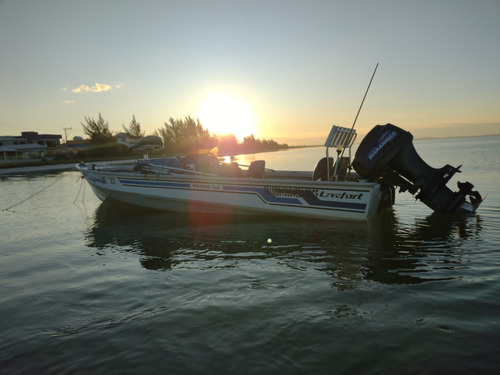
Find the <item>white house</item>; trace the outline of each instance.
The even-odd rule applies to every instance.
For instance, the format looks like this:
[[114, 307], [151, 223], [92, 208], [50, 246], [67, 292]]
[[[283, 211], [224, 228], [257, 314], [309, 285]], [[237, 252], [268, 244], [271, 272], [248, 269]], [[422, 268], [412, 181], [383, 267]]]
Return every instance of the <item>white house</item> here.
[[0, 163], [14, 163], [18, 162], [42, 160], [47, 154], [48, 149], [52, 149], [60, 143], [61, 135], [39, 134], [36, 132], [22, 132], [20, 136], [0, 136]]

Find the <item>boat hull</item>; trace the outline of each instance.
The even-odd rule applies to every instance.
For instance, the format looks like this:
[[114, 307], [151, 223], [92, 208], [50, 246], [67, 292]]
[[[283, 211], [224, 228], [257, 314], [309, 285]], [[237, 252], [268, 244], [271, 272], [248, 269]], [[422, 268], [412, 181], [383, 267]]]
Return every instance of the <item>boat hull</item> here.
[[281, 215], [323, 219], [366, 220], [376, 212], [380, 201], [380, 184], [371, 182], [333, 182], [278, 178], [223, 178], [215, 176], [172, 174], [168, 175], [146, 174], [134, 172], [120, 172], [91, 169], [86, 166], [77, 167], [91, 186], [96, 195], [102, 200], [113, 200], [137, 206], [160, 210], [196, 213], [221, 213], [263, 215]]

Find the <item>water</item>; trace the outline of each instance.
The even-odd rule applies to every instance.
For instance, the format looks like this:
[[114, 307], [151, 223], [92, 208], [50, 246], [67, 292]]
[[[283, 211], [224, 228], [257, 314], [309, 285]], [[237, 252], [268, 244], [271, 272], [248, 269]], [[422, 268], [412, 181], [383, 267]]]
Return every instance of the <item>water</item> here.
[[[460, 180], [469, 180], [487, 197], [476, 215], [436, 215], [408, 194], [398, 194], [395, 209], [380, 214], [366, 224], [291, 219], [210, 217], [153, 212], [101, 203], [81, 181], [76, 172], [3, 177], [0, 181], [0, 209], [8, 207], [55, 183], [38, 195], [0, 214], [1, 262], [0, 297], [0, 373], [78, 374], [101, 373], [235, 374], [470, 373], [498, 373], [500, 366], [500, 152], [500, 137], [415, 141], [417, 152], [434, 167], [463, 164]], [[312, 148], [242, 157], [242, 162], [265, 158], [269, 168], [311, 169], [324, 151]]]

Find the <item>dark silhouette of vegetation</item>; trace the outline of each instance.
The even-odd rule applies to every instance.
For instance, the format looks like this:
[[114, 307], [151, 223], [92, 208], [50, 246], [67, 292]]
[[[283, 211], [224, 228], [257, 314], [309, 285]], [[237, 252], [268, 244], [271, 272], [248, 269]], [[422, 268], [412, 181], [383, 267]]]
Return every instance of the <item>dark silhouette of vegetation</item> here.
[[272, 140], [260, 139], [256, 139], [254, 135], [251, 135], [244, 138], [242, 142], [239, 142], [233, 134], [228, 134], [219, 138], [218, 146], [220, 155], [230, 155], [254, 153], [272, 151], [289, 148], [287, 144], [279, 144]]
[[90, 137], [90, 143], [91, 147], [85, 151], [85, 155], [93, 157], [125, 155], [127, 152], [127, 147], [117, 143], [116, 138], [109, 129], [108, 123], [102, 116], [100, 112], [97, 120], [90, 117], [85, 117], [85, 123], [81, 123], [85, 134]]
[[185, 153], [196, 152], [197, 149], [214, 148], [217, 144], [217, 137], [210, 135], [209, 131], [203, 128], [198, 118], [196, 122], [191, 116], [187, 116], [183, 119], [175, 120], [171, 117], [168, 123], [164, 122], [164, 127], [159, 129], [155, 134], [163, 138], [164, 146], [167, 152], [176, 153]]
[[290, 148], [287, 144], [279, 144], [273, 140], [260, 139], [256, 139], [253, 134], [252, 135], [245, 137], [242, 142], [240, 146], [240, 153], [253, 153], [271, 151]]
[[140, 123], [136, 121], [135, 115], [133, 115], [132, 119], [128, 127], [128, 129], [125, 125], [121, 124], [125, 132], [129, 137], [136, 138], [140, 138], [144, 137], [145, 133], [145, 132], [141, 130], [141, 128]]
[[95, 145], [104, 144], [111, 142], [113, 138], [113, 135], [109, 128], [108, 122], [103, 119], [103, 118], [100, 112], [97, 120], [90, 117], [85, 116], [85, 124], [81, 123], [85, 134], [90, 137], [91, 144]]
[[235, 155], [240, 154], [239, 149], [240, 145], [235, 135], [231, 134], [224, 134], [226, 135], [222, 135], [218, 138], [218, 142], [217, 144], [219, 153], [221, 156], [226, 155]]
[[263, 140], [257, 139], [252, 135], [247, 137], [240, 143], [237, 139], [234, 134], [227, 134], [219, 137], [215, 135], [211, 135], [208, 130], [204, 129], [199, 119], [194, 120], [190, 115], [182, 119], [175, 120], [170, 118], [168, 123], [164, 123], [164, 127], [154, 133], [163, 139], [165, 149], [168, 153], [179, 154], [187, 154], [195, 152], [201, 149], [208, 150], [216, 146], [218, 147], [219, 155], [234, 155], [238, 154], [271, 151], [288, 148], [287, 144], [279, 144], [272, 140]]
[[[170, 155], [186, 155], [190, 153], [196, 153], [202, 149], [208, 151], [217, 146], [219, 156], [272, 151], [289, 148], [287, 144], [279, 144], [273, 140], [257, 139], [252, 135], [245, 137], [241, 143], [232, 133], [220, 136], [212, 134], [203, 127], [199, 119], [194, 120], [191, 116], [187, 116], [183, 119], [176, 119], [170, 118], [168, 122], [164, 123], [163, 127], [155, 131], [155, 135], [159, 136], [163, 139], [164, 145], [163, 153]], [[90, 148], [84, 152], [88, 157], [107, 157], [135, 155], [130, 149], [123, 145], [117, 143], [116, 137], [109, 129], [108, 123], [99, 112], [97, 120], [90, 117], [85, 117], [85, 122], [81, 123], [85, 134], [90, 138]], [[122, 124], [125, 133], [133, 138], [143, 138], [145, 133], [141, 128], [134, 115], [128, 127]]]

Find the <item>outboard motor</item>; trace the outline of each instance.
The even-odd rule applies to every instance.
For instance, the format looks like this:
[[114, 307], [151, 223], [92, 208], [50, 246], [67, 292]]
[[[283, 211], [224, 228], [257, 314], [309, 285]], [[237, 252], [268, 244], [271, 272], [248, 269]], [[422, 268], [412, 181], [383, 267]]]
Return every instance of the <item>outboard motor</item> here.
[[[473, 186], [470, 182], [458, 183], [459, 192], [453, 192], [445, 185], [455, 173], [459, 171], [460, 166], [456, 168], [448, 165], [438, 169], [433, 168], [423, 161], [416, 151], [412, 143], [413, 137], [410, 133], [392, 124], [376, 125], [361, 142], [353, 160], [353, 167], [362, 178], [374, 181], [380, 180], [384, 183], [399, 186], [401, 192], [408, 191], [412, 194], [419, 192], [416, 197], [433, 210], [439, 212], [474, 212], [483, 200], [477, 191], [472, 191]], [[471, 202], [465, 200], [468, 195]]]
[[149, 135], [140, 139], [136, 142], [128, 147], [131, 149], [140, 151], [145, 150], [154, 150], [163, 147], [163, 143], [162, 139], [158, 136], [154, 135]]

